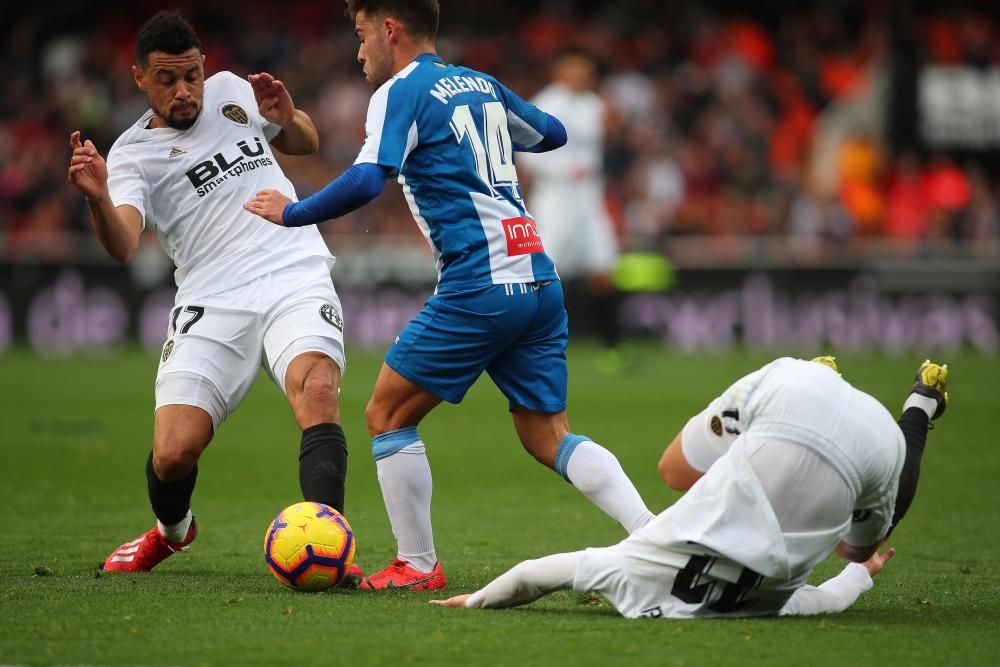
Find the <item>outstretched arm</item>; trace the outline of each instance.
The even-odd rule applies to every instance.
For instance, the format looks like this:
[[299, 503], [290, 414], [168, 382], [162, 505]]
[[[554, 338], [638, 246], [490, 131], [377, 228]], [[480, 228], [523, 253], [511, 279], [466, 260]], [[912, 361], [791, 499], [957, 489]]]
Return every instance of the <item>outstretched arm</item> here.
[[552, 555], [535, 560], [523, 561], [479, 591], [472, 594], [460, 595], [444, 600], [431, 600], [432, 605], [472, 608], [502, 608], [527, 604], [557, 590], [572, 588], [578, 560], [583, 552], [572, 552]]
[[783, 616], [794, 615], [811, 615], [842, 612], [849, 608], [861, 594], [871, 589], [873, 585], [872, 579], [895, 554], [895, 549], [890, 548], [883, 554], [876, 553], [864, 563], [849, 563], [840, 574], [816, 587], [804, 586], [796, 591], [778, 614]]
[[371, 163], [354, 164], [338, 178], [316, 193], [299, 202], [292, 202], [290, 198], [276, 190], [262, 190], [243, 206], [248, 211], [266, 219], [275, 224], [293, 227], [315, 224], [344, 215], [368, 203], [381, 194], [385, 181], [391, 173], [391, 169]]

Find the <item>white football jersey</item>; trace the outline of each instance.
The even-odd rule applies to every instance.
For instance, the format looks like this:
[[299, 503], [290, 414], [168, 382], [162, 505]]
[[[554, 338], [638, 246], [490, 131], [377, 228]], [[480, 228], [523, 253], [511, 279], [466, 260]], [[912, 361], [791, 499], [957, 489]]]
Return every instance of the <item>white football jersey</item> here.
[[[778, 612], [795, 590], [804, 585], [812, 568], [826, 557], [840, 539], [857, 546], [870, 546], [885, 535], [890, 525], [905, 451], [904, 437], [894, 419], [878, 401], [848, 384], [834, 371], [818, 363], [786, 358], [775, 361], [734, 383], [684, 428], [681, 442], [688, 462], [707, 473], [677, 502], [617, 546], [626, 556], [630, 578], [655, 580], [665, 567], [678, 569], [687, 577], [673, 583], [672, 598], [709, 589], [695, 585], [702, 576], [732, 584], [691, 598], [687, 607], [674, 610], [678, 615], [753, 615]], [[784, 484], [770, 484], [771, 494], [765, 491], [762, 472], [756, 471], [750, 460], [762, 443], [813, 451], [813, 466], [780, 471]], [[822, 505], [828, 495], [841, 514], [820, 524], [784, 531], [778, 517], [794, 515], [796, 505]], [[668, 599], [665, 590], [643, 593], [636, 589], [615, 603], [635, 615]], [[832, 492], [840, 488], [845, 498], [841, 505]], [[734, 603], [723, 612], [718, 606], [720, 601]]]
[[738, 380], [684, 427], [682, 442], [685, 457], [692, 466], [704, 472], [725, 453], [741, 433], [757, 438], [772, 438], [796, 442], [815, 450], [841, 474], [851, 489], [857, 510], [866, 516], [866, 532], [858, 525], [856, 538], [868, 540], [851, 542], [859, 546], [873, 544], [889, 528], [898, 478], [905, 452], [904, 438], [894, 418], [876, 399], [852, 386], [833, 370], [819, 363], [790, 358], [781, 358]]
[[242, 205], [262, 189], [276, 189], [296, 201], [295, 190], [276, 162], [269, 143], [282, 129], [264, 119], [259, 113], [252, 87], [247, 81], [225, 70], [205, 80], [203, 107], [195, 124], [187, 130], [148, 127], [154, 112], [150, 110], [120, 136], [108, 154], [109, 191], [114, 206], [131, 205], [141, 213], [144, 227], [155, 229], [163, 248], [176, 265], [177, 303], [189, 303], [201, 297], [225, 291], [309, 257], [324, 257], [332, 267], [333, 260], [316, 226], [284, 229], [244, 210]]
[[559, 119], [565, 126], [567, 133], [567, 144], [558, 150], [541, 155], [527, 153], [518, 155], [518, 165], [523, 164], [532, 174], [536, 180], [536, 186], [542, 188], [561, 185], [577, 187], [579, 183], [578, 173], [585, 170], [592, 175], [587, 180], [602, 181], [606, 107], [604, 100], [596, 93], [590, 91], [576, 92], [562, 84], [554, 83], [542, 90], [530, 101], [543, 110]]

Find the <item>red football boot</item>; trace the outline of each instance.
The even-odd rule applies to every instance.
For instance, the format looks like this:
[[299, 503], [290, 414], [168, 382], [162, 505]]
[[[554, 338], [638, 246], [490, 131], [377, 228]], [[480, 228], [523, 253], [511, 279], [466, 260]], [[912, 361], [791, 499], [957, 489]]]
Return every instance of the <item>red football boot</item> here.
[[356, 564], [352, 564], [342, 580], [336, 586], [342, 589], [358, 589], [364, 580], [364, 574], [360, 567]]
[[169, 542], [162, 534], [156, 526], [138, 538], [122, 545], [111, 554], [103, 565], [104, 572], [145, 572], [151, 570], [162, 561], [173, 554], [186, 548], [197, 537], [197, 526], [193, 518], [184, 541], [180, 543]]
[[447, 586], [446, 578], [440, 563], [436, 563], [434, 568], [430, 573], [421, 572], [412, 567], [407, 561], [397, 558], [386, 568], [364, 579], [360, 587], [363, 590], [389, 590], [396, 589], [420, 591], [433, 590], [444, 590]]

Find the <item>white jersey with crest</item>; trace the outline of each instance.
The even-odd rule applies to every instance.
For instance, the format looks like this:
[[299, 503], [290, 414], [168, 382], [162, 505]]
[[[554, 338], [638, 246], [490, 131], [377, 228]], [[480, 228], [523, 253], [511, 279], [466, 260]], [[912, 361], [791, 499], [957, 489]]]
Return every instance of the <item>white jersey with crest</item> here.
[[190, 303], [208, 295], [217, 294], [312, 257], [322, 257], [332, 266], [333, 260], [316, 226], [291, 229], [274, 225], [246, 211], [242, 205], [262, 189], [275, 189], [296, 201], [295, 190], [278, 165], [269, 143], [282, 129], [260, 116], [250, 83], [230, 72], [222, 71], [205, 80], [203, 107], [195, 124], [187, 130], [148, 127], [153, 116], [151, 109], [117, 139], [108, 156], [108, 187], [114, 206], [131, 205], [141, 213], [144, 227], [152, 228], [176, 267], [177, 303]]
[[[786, 607], [817, 564], [830, 554], [839, 539], [859, 547], [872, 545], [885, 536], [890, 526], [905, 450], [904, 437], [895, 420], [877, 400], [847, 383], [839, 374], [822, 364], [783, 357], [740, 379], [685, 426], [681, 440], [686, 460], [706, 474], [677, 502], [619, 544], [604, 550], [587, 550], [576, 575], [576, 586], [604, 591], [625, 616], [751, 616], [784, 613], [804, 613], [800, 600]], [[824, 520], [787, 527], [783, 520], [794, 520], [800, 508]], [[625, 579], [611, 574], [620, 570], [628, 573]]]

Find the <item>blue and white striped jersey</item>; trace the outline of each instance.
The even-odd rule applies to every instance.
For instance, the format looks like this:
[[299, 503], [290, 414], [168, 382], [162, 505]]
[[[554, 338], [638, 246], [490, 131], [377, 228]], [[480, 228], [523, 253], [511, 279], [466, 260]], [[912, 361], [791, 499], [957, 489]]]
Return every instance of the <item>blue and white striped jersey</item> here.
[[533, 220], [525, 208], [514, 164], [513, 151], [536, 148], [546, 135], [550, 117], [509, 90], [491, 76], [463, 67], [445, 64], [437, 55], [424, 53], [378, 89], [371, 99], [366, 122], [366, 140], [354, 164], [372, 163], [392, 169], [397, 175], [414, 219], [430, 245], [439, 271], [438, 292], [456, 292], [498, 284], [558, 280], [554, 264], [544, 251]]

